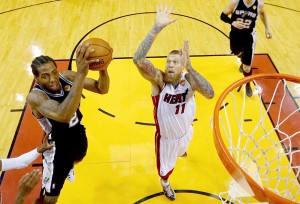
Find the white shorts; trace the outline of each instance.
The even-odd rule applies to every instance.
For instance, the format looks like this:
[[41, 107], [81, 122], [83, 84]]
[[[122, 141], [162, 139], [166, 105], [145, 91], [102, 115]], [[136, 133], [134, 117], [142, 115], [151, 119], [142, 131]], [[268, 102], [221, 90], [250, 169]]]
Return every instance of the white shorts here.
[[193, 135], [193, 127], [191, 126], [187, 134], [186, 134], [180, 138], [176, 139], [172, 139], [162, 138], [159, 139], [159, 144], [155, 144], [157, 145], [155, 146], [159, 148], [159, 152], [156, 152], [157, 159], [159, 159], [159, 161], [157, 161], [157, 165], [158, 171], [160, 176], [165, 176], [173, 170], [175, 166], [178, 157], [182, 156], [186, 151], [189, 145]]

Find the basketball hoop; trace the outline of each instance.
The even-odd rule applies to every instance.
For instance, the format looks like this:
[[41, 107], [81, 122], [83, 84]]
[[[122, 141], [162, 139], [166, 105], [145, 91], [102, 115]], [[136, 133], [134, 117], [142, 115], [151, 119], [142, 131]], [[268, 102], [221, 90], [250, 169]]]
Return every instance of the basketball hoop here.
[[[299, 94], [300, 84], [300, 77], [282, 74], [258, 74], [240, 79], [232, 84], [222, 93], [217, 102], [215, 107], [213, 119], [214, 143], [220, 158], [228, 171], [234, 179], [230, 184], [228, 191], [220, 193], [220, 199], [225, 203], [252, 203], [253, 198], [260, 202], [264, 203], [285, 204], [300, 203], [300, 113], [300, 109], [296, 100]], [[245, 93], [245, 84], [251, 82], [255, 88], [254, 93], [252, 97], [247, 97]], [[237, 189], [241, 187], [247, 192], [237, 193]]]

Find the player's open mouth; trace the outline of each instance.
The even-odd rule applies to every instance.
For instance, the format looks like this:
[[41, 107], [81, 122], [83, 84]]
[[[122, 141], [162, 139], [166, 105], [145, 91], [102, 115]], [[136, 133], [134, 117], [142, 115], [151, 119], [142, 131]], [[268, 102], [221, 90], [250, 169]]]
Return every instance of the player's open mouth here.
[[55, 84], [50, 84], [49, 86], [50, 88], [55, 90], [59, 88], [59, 84], [57, 83], [53, 83]]

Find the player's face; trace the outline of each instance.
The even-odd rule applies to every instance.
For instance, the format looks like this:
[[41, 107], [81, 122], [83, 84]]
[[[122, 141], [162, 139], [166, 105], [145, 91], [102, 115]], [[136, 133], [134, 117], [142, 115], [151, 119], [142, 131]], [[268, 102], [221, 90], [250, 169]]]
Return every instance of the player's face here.
[[164, 80], [165, 82], [174, 84], [179, 83], [180, 77], [181, 79], [181, 74], [183, 70], [183, 66], [181, 62], [181, 56], [178, 54], [169, 54], [167, 58], [167, 60], [166, 64]]
[[57, 92], [60, 90], [59, 75], [57, 68], [53, 62], [48, 62], [38, 67], [39, 76], [37, 77], [35, 77], [35, 79], [42, 87], [50, 92]]

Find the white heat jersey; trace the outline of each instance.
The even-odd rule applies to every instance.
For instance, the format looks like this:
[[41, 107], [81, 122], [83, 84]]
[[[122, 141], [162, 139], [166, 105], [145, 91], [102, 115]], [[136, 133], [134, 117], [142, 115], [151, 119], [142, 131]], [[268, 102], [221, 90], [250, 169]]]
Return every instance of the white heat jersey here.
[[191, 86], [185, 78], [186, 73], [182, 73], [180, 83], [175, 89], [172, 84], [166, 83], [163, 88], [160, 94], [156, 96], [152, 96], [154, 107], [154, 115], [157, 131], [159, 131], [162, 138], [173, 139], [180, 138], [187, 134], [191, 127], [194, 117], [196, 106], [195, 104], [194, 93]]

